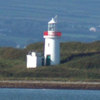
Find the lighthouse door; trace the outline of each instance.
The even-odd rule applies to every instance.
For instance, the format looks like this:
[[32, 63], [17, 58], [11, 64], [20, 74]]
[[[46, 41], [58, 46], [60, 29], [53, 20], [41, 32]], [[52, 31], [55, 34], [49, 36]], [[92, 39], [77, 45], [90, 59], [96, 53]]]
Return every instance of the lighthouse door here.
[[49, 66], [51, 62], [51, 59], [50, 61], [51, 57], [50, 55], [47, 55], [46, 60], [46, 65]]

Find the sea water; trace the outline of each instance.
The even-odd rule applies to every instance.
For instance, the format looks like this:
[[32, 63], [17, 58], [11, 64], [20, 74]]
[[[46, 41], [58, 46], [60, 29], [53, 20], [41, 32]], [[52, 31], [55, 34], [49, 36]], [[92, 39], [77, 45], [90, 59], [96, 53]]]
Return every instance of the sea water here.
[[62, 36], [61, 41], [73, 41], [90, 42], [98, 40], [100, 40], [100, 0], [52, 0], [54, 1], [48, 0], [0, 0], [0, 46], [16, 46], [17, 48], [22, 47], [24, 47], [31, 43], [43, 41], [43, 32], [46, 31], [47, 31], [47, 27], [48, 21], [50, 21], [53, 16], [58, 15], [58, 19], [57, 30], [61, 32], [62, 32]]
[[59, 89], [61, 90], [57, 89], [59, 90], [55, 89], [12, 89], [14, 88], [10, 89], [6, 88], [1, 88], [0, 91], [0, 100], [100, 100], [100, 91], [98, 90], [67, 90]]

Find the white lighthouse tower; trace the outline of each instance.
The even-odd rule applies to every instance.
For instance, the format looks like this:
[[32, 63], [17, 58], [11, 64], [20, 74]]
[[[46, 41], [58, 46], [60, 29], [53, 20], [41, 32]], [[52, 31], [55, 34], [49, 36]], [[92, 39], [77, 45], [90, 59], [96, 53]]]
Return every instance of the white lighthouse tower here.
[[45, 43], [44, 52], [44, 64], [47, 65], [56, 65], [60, 63], [60, 42], [61, 32], [57, 32], [57, 28], [56, 25], [57, 23], [56, 18], [52, 18], [48, 23], [48, 31], [44, 32]]

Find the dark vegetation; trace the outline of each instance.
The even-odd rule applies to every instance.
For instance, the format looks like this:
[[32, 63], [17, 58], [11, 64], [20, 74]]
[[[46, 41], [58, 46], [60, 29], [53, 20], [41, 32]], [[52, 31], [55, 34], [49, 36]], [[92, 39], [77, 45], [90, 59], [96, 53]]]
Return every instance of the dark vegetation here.
[[43, 43], [37, 43], [28, 45], [25, 49], [17, 49], [9, 47], [7, 48], [4, 47], [0, 48], [0, 80], [9, 79], [13, 79], [18, 80], [16, 79], [27, 80], [52, 80], [73, 81], [100, 81], [100, 41], [96, 41], [98, 42], [88, 43], [73, 42], [65, 43], [61, 43], [61, 64], [54, 66], [47, 66], [41, 67], [34, 69], [27, 69], [26, 66], [26, 54], [31, 50], [38, 52], [43, 52]]

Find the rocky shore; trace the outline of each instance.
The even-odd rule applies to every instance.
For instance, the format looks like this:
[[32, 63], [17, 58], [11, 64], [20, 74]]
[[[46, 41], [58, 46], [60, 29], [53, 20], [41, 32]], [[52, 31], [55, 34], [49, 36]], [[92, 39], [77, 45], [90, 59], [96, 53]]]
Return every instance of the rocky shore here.
[[26, 88], [41, 89], [87, 89], [96, 90], [100, 90], [100, 82], [68, 82], [54, 81], [14, 81], [10, 80], [12, 81], [0, 81], [0, 88]]

